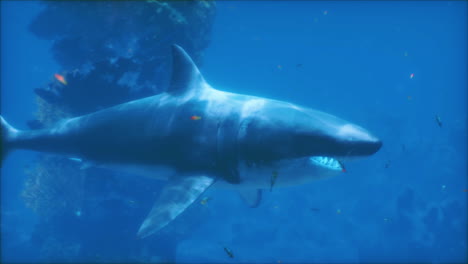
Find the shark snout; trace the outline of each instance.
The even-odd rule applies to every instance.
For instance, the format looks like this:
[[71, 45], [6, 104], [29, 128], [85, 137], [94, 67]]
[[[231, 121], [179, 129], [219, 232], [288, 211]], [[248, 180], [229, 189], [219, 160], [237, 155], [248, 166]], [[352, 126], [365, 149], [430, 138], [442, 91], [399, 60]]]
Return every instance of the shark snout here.
[[343, 126], [339, 129], [338, 136], [343, 145], [348, 146], [348, 153], [351, 155], [371, 155], [375, 153], [380, 149], [382, 145], [382, 141], [378, 138], [363, 128], [352, 124], [348, 124]]
[[380, 149], [382, 145], [382, 141], [377, 138], [373, 138], [372, 140], [368, 140], [359, 142], [359, 153], [362, 155], [371, 155], [375, 153]]

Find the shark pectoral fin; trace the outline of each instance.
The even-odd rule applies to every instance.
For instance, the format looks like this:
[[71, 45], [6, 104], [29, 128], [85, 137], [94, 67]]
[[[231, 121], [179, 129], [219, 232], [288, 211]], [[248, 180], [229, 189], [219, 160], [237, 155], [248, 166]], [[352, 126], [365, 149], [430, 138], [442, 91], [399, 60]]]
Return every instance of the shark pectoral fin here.
[[238, 191], [241, 197], [251, 208], [255, 208], [259, 206], [261, 201], [262, 195], [262, 191], [259, 189], [247, 189], [245, 190], [240, 190]]
[[165, 226], [174, 219], [192, 204], [207, 188], [213, 184], [215, 180], [214, 178], [202, 175], [196, 175], [198, 176], [180, 177], [175, 177], [171, 179], [163, 189], [159, 197], [155, 203], [152, 209], [140, 227], [137, 235], [142, 238], [149, 236]]

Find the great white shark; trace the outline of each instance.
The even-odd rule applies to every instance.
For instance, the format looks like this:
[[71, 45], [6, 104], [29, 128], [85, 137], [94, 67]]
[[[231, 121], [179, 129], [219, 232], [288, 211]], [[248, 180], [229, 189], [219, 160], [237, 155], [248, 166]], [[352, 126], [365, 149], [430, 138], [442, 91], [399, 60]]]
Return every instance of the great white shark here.
[[237, 189], [252, 208], [259, 204], [262, 189], [303, 184], [321, 178], [333, 176], [342, 172], [344, 168], [340, 160], [345, 157], [368, 156], [378, 151], [382, 144], [380, 140], [361, 127], [329, 114], [286, 102], [216, 90], [208, 84], [188, 54], [180, 46], [172, 45], [173, 66], [171, 82], [166, 92], [115, 106], [90, 114], [61, 121], [54, 126], [46, 129], [21, 131], [10, 126], [0, 115], [2, 160], [12, 149], [23, 149], [60, 154], [99, 166], [168, 180], [150, 212], [139, 228], [138, 236], [146, 237], [161, 229], [183, 212], [210, 186]]

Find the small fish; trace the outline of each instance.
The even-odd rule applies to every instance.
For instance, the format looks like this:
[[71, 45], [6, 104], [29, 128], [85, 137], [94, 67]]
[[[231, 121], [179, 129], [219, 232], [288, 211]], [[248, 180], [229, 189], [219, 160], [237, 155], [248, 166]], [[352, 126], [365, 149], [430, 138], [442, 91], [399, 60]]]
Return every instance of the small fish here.
[[344, 168], [344, 164], [340, 161], [337, 162], [340, 164], [340, 165], [342, 169], [342, 172], [346, 172], [347, 171], [345, 167]]
[[207, 204], [210, 199], [211, 201], [211, 198], [209, 197], [205, 197], [201, 199], [200, 204], [205, 205]]
[[69, 160], [77, 162], [82, 162], [82, 159], [78, 158], [68, 158]]
[[270, 184], [271, 182], [270, 191], [271, 192], [274, 185], [278, 176], [278, 172], [277, 171], [273, 171], [271, 177]]
[[198, 120], [203, 119], [199, 116], [194, 115], [189, 118], [192, 120]]
[[67, 82], [65, 78], [63, 78], [65, 77], [61, 75], [56, 73], [55, 75], [54, 73], [54, 77], [60, 82], [65, 85], [67, 85]]
[[295, 66], [298, 68], [300, 68], [304, 65], [300, 63]]
[[385, 164], [385, 168], [389, 168], [390, 164], [390, 161], [387, 161]]
[[435, 119], [439, 127], [442, 127], [442, 123], [441, 119], [439, 115], [437, 115], [436, 114]]
[[234, 258], [234, 254], [233, 253], [229, 248], [225, 247], [224, 246], [224, 250], [226, 253], [230, 258]]
[[318, 212], [321, 210], [318, 208], [310, 208], [310, 211], [314, 212]]

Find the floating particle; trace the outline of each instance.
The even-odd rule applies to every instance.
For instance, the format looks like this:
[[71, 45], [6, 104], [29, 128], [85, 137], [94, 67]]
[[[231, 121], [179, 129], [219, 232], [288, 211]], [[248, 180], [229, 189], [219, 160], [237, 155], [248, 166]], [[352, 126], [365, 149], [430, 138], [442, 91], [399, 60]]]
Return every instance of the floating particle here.
[[442, 127], [442, 123], [441, 119], [439, 115], [437, 115], [436, 114], [435, 119], [439, 127]]
[[384, 221], [387, 222], [390, 220], [388, 218], [384, 218]]
[[466, 189], [464, 189], [463, 192], [468, 192], [468, 190]]
[[310, 208], [310, 211], [314, 212], [318, 212], [321, 210], [318, 208]]
[[190, 119], [193, 120], [198, 120], [203, 119], [199, 116], [193, 115], [195, 116], [191, 116]]
[[68, 158], [69, 160], [77, 162], [82, 162], [82, 159], [78, 158]]
[[314, 23], [317, 23], [318, 22], [318, 18], [316, 16], [314, 19]]
[[277, 67], [280, 71], [282, 69], [282, 65], [277, 65]]
[[205, 205], [207, 204], [210, 199], [211, 201], [211, 198], [209, 197], [203, 197], [205, 198], [201, 199], [200, 204]]
[[82, 213], [81, 210], [77, 210], [76, 212], [75, 210], [75, 215], [78, 217], [80, 217]]
[[324, 12], [323, 10], [323, 15], [327, 15], [328, 13], [328, 11], [326, 9]]
[[406, 50], [404, 53], [405, 58], [406, 57], [408, 56], [408, 52]]
[[389, 168], [390, 164], [390, 161], [388, 161], [386, 162], [384, 167], [387, 168]]
[[280, 260], [278, 260], [277, 263], [280, 264], [283, 262]]
[[234, 256], [232, 250], [228, 249], [230, 248], [224, 247], [224, 250], [226, 253], [230, 258], [234, 258]]
[[442, 185], [441, 187], [444, 191], [446, 189], [446, 185]]
[[408, 101], [409, 100], [412, 100], [412, 97], [411, 96], [407, 96]]
[[125, 200], [127, 206], [131, 207], [132, 208], [136, 208], [138, 207], [138, 203], [134, 200], [132, 199], [129, 199]]
[[410, 75], [410, 79], [413, 79], [414, 77], [414, 73], [411, 73]]
[[255, 41], [263, 40], [262, 39], [262, 37], [260, 36], [254, 36], [251, 38]]
[[61, 75], [56, 73], [55, 75], [54, 73], [54, 77], [60, 82], [65, 85], [67, 85], [67, 82], [65, 78]]
[[304, 65], [300, 63], [295, 66], [298, 68], [300, 68]]
[[336, 213], [339, 214], [341, 214], [341, 209], [337, 209]]

